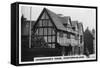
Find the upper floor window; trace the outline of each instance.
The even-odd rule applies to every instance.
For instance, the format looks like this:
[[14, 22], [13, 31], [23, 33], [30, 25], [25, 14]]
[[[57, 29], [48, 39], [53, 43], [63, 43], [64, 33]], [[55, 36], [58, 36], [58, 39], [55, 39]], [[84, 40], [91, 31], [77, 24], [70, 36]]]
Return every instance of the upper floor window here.
[[61, 32], [59, 32], [59, 37], [63, 37], [63, 33]]
[[77, 35], [75, 35], [75, 40], [78, 40], [79, 36]]
[[71, 39], [75, 39], [75, 36], [73, 35], [71, 35]]
[[75, 32], [75, 27], [73, 27], [72, 28]]
[[80, 43], [82, 43], [82, 34], [80, 37]]
[[67, 34], [67, 38], [70, 39], [70, 34]]

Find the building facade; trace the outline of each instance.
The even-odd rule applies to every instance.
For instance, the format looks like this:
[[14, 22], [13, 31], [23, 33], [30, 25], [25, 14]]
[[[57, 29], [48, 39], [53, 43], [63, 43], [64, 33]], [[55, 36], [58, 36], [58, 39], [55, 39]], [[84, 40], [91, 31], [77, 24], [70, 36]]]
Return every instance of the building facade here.
[[[33, 38], [32, 42], [40, 43], [40, 45], [44, 46], [45, 48], [45, 46], [49, 48], [62, 48], [62, 54], [68, 53], [66, 54], [68, 55], [76, 55], [83, 54], [84, 46], [83, 47], [84, 43], [83, 32], [83, 27], [82, 23], [80, 23], [77, 21], [71, 21], [71, 17], [67, 16], [62, 16], [59, 14], [57, 14], [45, 8], [44, 8], [37, 20], [34, 25], [32, 29], [32, 40]], [[33, 47], [35, 46], [33, 45], [32, 45]]]

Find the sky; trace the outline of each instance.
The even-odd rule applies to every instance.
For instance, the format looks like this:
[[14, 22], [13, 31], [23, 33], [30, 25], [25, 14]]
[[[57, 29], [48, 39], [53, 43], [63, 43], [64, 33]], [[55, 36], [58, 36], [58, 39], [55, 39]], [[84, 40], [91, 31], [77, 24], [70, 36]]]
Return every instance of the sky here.
[[[91, 30], [96, 28], [96, 17], [95, 19], [96, 15], [96, 10], [95, 9], [83, 8], [68, 7], [64, 7], [52, 6], [47, 6], [33, 5], [22, 5], [20, 6], [21, 8], [21, 14], [23, 14], [26, 19], [27, 17], [27, 20], [30, 20], [30, 16], [31, 16], [31, 20], [35, 20], [36, 21], [43, 9], [44, 8], [46, 8], [57, 14], [62, 14], [64, 16], [70, 16], [72, 21], [78, 21], [82, 23], [83, 25], [84, 31], [87, 27]], [[30, 7], [31, 9], [31, 15], [30, 12]]]

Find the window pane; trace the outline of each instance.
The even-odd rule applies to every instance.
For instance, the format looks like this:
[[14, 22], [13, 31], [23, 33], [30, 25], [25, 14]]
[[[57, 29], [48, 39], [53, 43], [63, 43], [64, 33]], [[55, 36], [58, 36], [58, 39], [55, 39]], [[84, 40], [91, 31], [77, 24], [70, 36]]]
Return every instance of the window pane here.
[[51, 35], [51, 28], [48, 28], [48, 35]]
[[71, 35], [71, 39], [75, 39], [75, 36], [73, 35]]
[[48, 44], [49, 47], [52, 48], [52, 44]]
[[82, 43], [82, 34], [80, 37], [80, 43]]
[[48, 36], [48, 42], [51, 42], [51, 38], [52, 40], [51, 36]]
[[44, 36], [44, 38], [45, 42], [49, 42], [47, 40], [47, 36]]
[[53, 36], [55, 34], [55, 30], [53, 28], [51, 29]]
[[52, 44], [52, 48], [55, 48], [55, 44]]
[[61, 31], [59, 34], [59, 37], [63, 37], [63, 33]]
[[52, 28], [48, 28], [48, 35], [54, 35], [55, 33], [54, 29]]
[[44, 28], [44, 35], [47, 35], [47, 28]]
[[39, 35], [43, 35], [43, 28], [39, 28]]
[[67, 38], [70, 39], [70, 34], [67, 34]]
[[52, 38], [52, 42], [55, 42], [55, 36], [51, 36]]

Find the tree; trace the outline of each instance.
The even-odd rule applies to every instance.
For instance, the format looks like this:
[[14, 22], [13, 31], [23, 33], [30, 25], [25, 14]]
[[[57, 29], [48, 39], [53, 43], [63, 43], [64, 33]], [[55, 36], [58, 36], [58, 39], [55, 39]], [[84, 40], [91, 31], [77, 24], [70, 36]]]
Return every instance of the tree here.
[[86, 55], [95, 53], [94, 52], [94, 47], [93, 42], [94, 38], [90, 30], [87, 28], [84, 33], [84, 54]]

